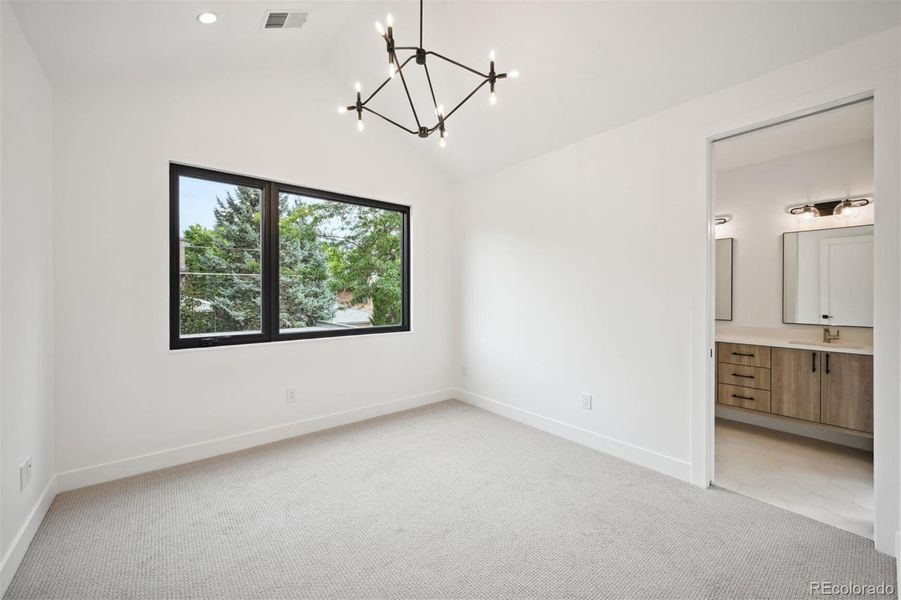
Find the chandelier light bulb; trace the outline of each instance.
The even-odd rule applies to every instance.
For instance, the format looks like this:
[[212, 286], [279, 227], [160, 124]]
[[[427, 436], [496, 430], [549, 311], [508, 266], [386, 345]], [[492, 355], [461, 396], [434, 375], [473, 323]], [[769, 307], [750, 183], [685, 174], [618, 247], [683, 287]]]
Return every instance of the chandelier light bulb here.
[[518, 70], [514, 69], [507, 73], [509, 77], [514, 79], [518, 78], [520, 74]]
[[361, 92], [361, 84], [359, 81], [355, 83], [354, 87], [356, 92]]
[[497, 98], [496, 93], [492, 91], [489, 96], [489, 102], [492, 106], [497, 104]]
[[443, 116], [444, 114], [444, 109], [443, 105], [439, 105], [435, 108], [435, 112], [436, 116]]
[[494, 49], [491, 49], [489, 53], [489, 59], [492, 61], [494, 61], [496, 57], [496, 54]]
[[385, 35], [385, 30], [383, 26], [379, 21], [375, 22], [375, 27], [378, 33], [383, 36]]
[[447, 147], [446, 146], [446, 141], [445, 137], [441, 137], [440, 140], [439, 144], [441, 148]]
[[364, 130], [364, 123], [360, 118], [357, 122], [357, 128], [359, 132], [363, 132]]
[[393, 16], [389, 13], [386, 18], [386, 22], [388, 27], [392, 27], [394, 23]]
[[396, 65], [392, 63], [389, 63], [388, 68], [388, 74], [389, 78], [393, 78], [396, 75], [397, 71]]
[[347, 107], [345, 106], [338, 106], [337, 111], [339, 114], [343, 114], [347, 112]]

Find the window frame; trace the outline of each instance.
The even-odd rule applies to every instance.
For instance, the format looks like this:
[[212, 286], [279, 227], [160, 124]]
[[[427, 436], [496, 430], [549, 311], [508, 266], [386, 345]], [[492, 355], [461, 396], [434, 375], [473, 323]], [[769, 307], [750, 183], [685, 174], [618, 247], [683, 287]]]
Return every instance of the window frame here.
[[[411, 263], [410, 206], [376, 200], [178, 163], [169, 162], [170, 181], [169, 232], [170, 241], [169, 314], [169, 345], [172, 350], [254, 344], [283, 341], [407, 332], [411, 331]], [[305, 331], [281, 332], [279, 314], [279, 197], [282, 192], [336, 202], [398, 212], [401, 216], [401, 267], [402, 321], [399, 325]], [[261, 332], [202, 336], [183, 338], [180, 332], [180, 225], [179, 180], [182, 176], [210, 181], [257, 188], [262, 190], [261, 205]]]

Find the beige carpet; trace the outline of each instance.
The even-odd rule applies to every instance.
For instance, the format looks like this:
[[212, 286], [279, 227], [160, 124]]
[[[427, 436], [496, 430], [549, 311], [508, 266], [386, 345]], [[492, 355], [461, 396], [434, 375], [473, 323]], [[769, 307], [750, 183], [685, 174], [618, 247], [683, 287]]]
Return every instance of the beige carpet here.
[[893, 560], [875, 552], [870, 540], [721, 489], [703, 490], [457, 402], [444, 403], [242, 452], [62, 494], [55, 501], [4, 598], [128, 599], [363, 598], [808, 598], [810, 581], [865, 584], [896, 581]]

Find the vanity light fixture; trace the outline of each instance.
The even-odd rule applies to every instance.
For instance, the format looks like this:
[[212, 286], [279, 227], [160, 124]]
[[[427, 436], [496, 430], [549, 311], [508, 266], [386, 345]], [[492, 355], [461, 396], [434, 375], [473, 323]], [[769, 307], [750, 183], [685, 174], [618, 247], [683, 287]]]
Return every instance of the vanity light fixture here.
[[[405, 131], [421, 138], [427, 138], [437, 131], [439, 135], [439, 145], [445, 147], [447, 138], [446, 122], [455, 112], [484, 86], [489, 85], [489, 104], [494, 106], [497, 102], [495, 87], [499, 80], [518, 77], [518, 71], [514, 70], [504, 73], [498, 73], [495, 68], [495, 53], [492, 49], [489, 54], [489, 64], [487, 73], [467, 66], [433, 51], [425, 49], [423, 43], [423, 0], [420, 0], [419, 44], [415, 46], [396, 46], [393, 16], [388, 14], [384, 27], [379, 21], [374, 24], [380, 37], [384, 40], [388, 59], [387, 79], [382, 83], [364, 100], [362, 96], [360, 83], [356, 83], [356, 99], [354, 104], [339, 107], [337, 112], [342, 113], [353, 111], [357, 112], [357, 128], [363, 132], [363, 111], [368, 112]], [[427, 63], [429, 55], [468, 72], [479, 78], [479, 84], [446, 114], [438, 102]], [[415, 128], [406, 126], [383, 115], [366, 105], [390, 82], [398, 75], [407, 97], [415, 123]], [[414, 59], [416, 64], [423, 67], [437, 122], [431, 126], [421, 121], [414, 104], [403, 69]], [[409, 56], [402, 60], [398, 53], [409, 52]]]
[[844, 218], [853, 218], [858, 214], [861, 207], [869, 205], [872, 201], [869, 197], [859, 197], [857, 198], [847, 198], [840, 200], [833, 200], [793, 207], [788, 212], [793, 215], [798, 216], [802, 222], [808, 222], [820, 216], [836, 216]]

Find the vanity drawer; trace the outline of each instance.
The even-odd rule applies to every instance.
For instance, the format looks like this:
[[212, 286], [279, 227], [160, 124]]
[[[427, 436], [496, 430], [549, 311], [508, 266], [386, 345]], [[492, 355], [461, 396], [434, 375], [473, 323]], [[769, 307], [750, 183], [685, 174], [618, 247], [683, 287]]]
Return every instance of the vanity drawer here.
[[770, 392], [763, 390], [725, 384], [720, 383], [718, 386], [717, 399], [720, 404], [733, 406], [765, 412], [770, 412]]
[[770, 347], [761, 346], [721, 342], [717, 344], [718, 352], [718, 362], [755, 367], [770, 368]]
[[771, 390], [771, 369], [765, 368], [723, 363], [718, 364], [718, 383], [749, 387], [765, 390]]

